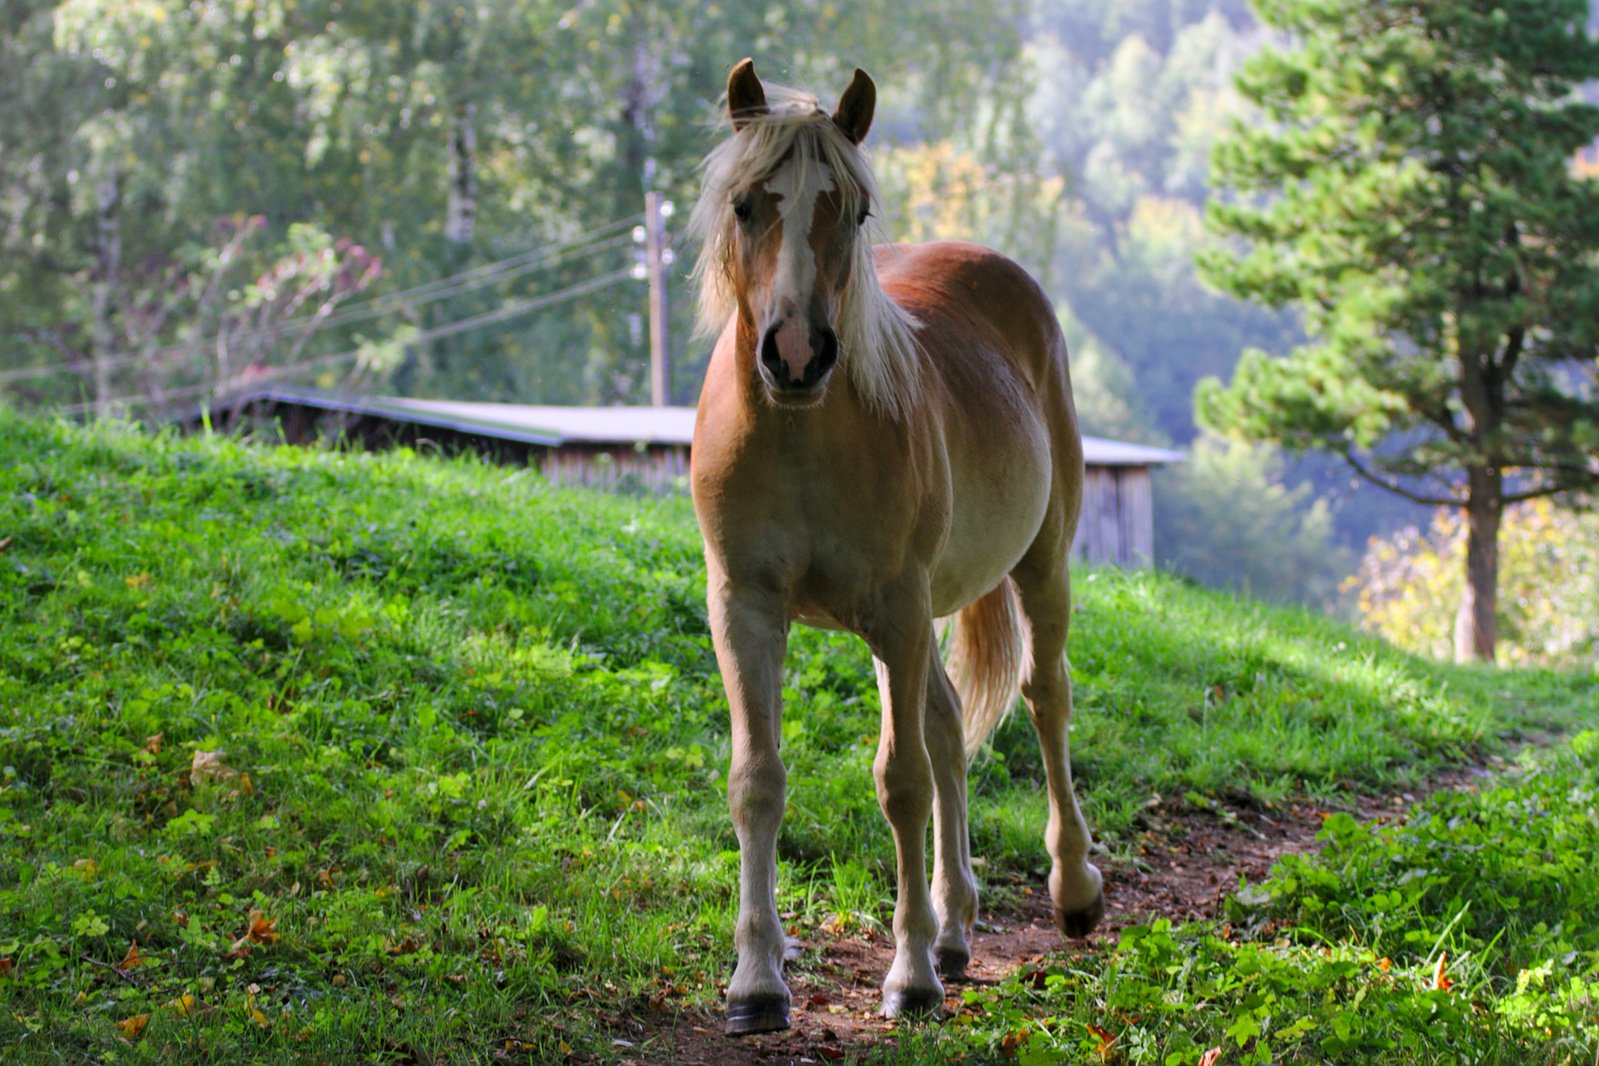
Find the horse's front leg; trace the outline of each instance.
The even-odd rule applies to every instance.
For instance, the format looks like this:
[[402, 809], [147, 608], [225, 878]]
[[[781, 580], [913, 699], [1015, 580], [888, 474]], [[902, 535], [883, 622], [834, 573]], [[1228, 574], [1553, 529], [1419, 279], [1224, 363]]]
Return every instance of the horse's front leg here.
[[728, 784], [729, 805], [740, 848], [740, 895], [735, 937], [737, 964], [727, 992], [727, 1034], [742, 1035], [784, 1029], [790, 1027], [790, 994], [782, 975], [784, 936], [775, 900], [777, 838], [785, 802], [786, 771], [779, 752], [781, 715], [781, 667], [786, 648], [787, 620], [778, 603], [734, 588], [711, 566], [708, 603], [711, 630], [731, 714], [731, 763]]
[[879, 802], [893, 830], [896, 848], [898, 891], [893, 919], [896, 953], [884, 985], [883, 1015], [891, 1018], [904, 1014], [936, 1013], [943, 1005], [944, 991], [934, 967], [933, 946], [939, 928], [929, 892], [926, 867], [926, 836], [934, 798], [933, 775], [924, 733], [924, 721], [932, 630], [929, 602], [924, 588], [920, 595], [901, 596], [899, 603], [885, 612], [884, 622], [866, 635], [874, 650], [882, 710], [881, 732], [874, 768]]

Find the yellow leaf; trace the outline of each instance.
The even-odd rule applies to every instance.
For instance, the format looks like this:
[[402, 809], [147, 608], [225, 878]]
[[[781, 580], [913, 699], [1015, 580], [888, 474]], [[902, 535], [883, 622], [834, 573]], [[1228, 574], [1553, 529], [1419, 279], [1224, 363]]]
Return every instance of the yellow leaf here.
[[150, 1017], [148, 1013], [136, 1015], [117, 1021], [116, 1025], [127, 1039], [132, 1040], [138, 1039], [149, 1022]]
[[184, 994], [164, 1004], [164, 1008], [180, 1016], [186, 1017], [194, 1013], [198, 1009], [199, 1004], [195, 996], [191, 994]]

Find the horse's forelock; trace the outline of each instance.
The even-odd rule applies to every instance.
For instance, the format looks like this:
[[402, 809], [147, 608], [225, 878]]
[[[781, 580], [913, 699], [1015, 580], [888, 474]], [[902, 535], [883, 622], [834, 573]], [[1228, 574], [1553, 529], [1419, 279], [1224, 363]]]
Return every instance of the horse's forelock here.
[[[715, 148], [702, 163], [702, 191], [690, 215], [689, 230], [702, 244], [694, 273], [699, 285], [698, 327], [702, 339], [718, 335], [737, 306], [731, 268], [737, 222], [733, 210], [734, 194], [760, 183], [789, 158], [820, 164], [844, 179], [834, 182], [846, 216], [858, 216], [865, 208], [876, 216], [879, 203], [875, 180], [865, 156], [811, 95], [779, 86], [767, 86], [768, 112], [745, 119], [735, 133]], [[897, 418], [915, 393], [919, 355], [912, 333], [916, 320], [886, 297], [877, 281], [870, 239], [856, 240], [849, 281], [841, 297], [840, 360], [868, 405]]]

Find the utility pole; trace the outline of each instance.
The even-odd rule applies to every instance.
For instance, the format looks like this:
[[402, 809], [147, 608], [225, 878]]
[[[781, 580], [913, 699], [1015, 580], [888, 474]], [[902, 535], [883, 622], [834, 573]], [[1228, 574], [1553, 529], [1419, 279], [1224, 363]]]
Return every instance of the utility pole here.
[[645, 193], [645, 252], [648, 289], [649, 331], [652, 405], [665, 406], [670, 403], [670, 368], [668, 338], [668, 310], [666, 269], [671, 261], [671, 253], [666, 247], [664, 220], [671, 212], [671, 205], [656, 191]]

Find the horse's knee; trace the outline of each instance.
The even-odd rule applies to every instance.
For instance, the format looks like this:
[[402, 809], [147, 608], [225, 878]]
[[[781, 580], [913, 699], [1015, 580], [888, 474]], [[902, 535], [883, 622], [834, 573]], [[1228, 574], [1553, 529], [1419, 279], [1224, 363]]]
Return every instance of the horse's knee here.
[[735, 824], [747, 824], [780, 819], [784, 809], [786, 786], [786, 769], [781, 762], [762, 760], [737, 760], [730, 769], [728, 785], [728, 802]]
[[933, 802], [933, 778], [930, 762], [926, 756], [891, 755], [887, 758], [880, 758], [873, 766], [880, 806], [891, 825], [899, 825], [906, 821], [926, 820], [930, 816]]

